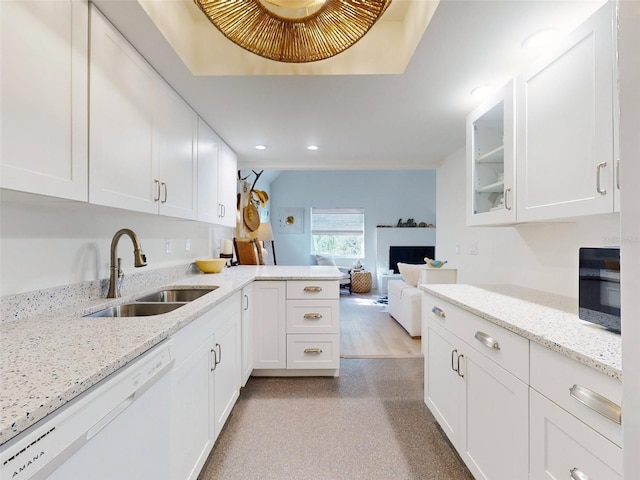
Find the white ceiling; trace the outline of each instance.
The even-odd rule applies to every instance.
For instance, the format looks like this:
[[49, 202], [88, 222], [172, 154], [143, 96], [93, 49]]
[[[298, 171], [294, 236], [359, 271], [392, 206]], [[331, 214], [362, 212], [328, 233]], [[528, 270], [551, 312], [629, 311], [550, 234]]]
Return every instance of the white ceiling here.
[[[240, 169], [259, 168], [275, 170], [325, 169], [413, 169], [434, 168], [445, 156], [465, 144], [465, 116], [479, 103], [468, 94], [474, 87], [486, 83], [503, 85], [542, 52], [521, 49], [521, 41], [530, 34], [547, 26], [557, 26], [564, 32], [576, 25], [603, 4], [603, 0], [441, 0], [431, 21], [404, 74], [319, 76], [301, 75], [279, 76], [193, 76], [155, 26], [136, 0], [92, 0], [100, 9], [159, 72], [236, 152]], [[320, 149], [314, 152], [306, 151], [307, 144], [318, 144]], [[256, 144], [268, 145], [268, 150], [255, 151]]]

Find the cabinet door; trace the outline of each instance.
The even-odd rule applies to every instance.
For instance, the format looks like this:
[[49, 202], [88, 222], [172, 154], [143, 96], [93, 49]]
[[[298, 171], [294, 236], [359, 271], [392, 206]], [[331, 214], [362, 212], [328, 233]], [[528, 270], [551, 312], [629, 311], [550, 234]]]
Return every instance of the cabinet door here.
[[467, 184], [468, 198], [467, 225], [494, 225], [516, 222], [515, 193], [515, 129], [514, 106], [514, 82], [509, 82], [492, 98], [480, 106], [467, 117]]
[[172, 423], [171, 446], [171, 479], [196, 479], [213, 445], [215, 437], [213, 367], [214, 369], [214, 338], [210, 335], [181, 364], [176, 366], [172, 372], [172, 412], [171, 419]]
[[240, 355], [241, 337], [240, 310], [234, 308], [232, 312], [227, 309], [216, 314], [224, 317], [224, 323], [215, 329], [215, 354], [216, 364], [214, 368], [215, 386], [215, 439], [219, 435], [239, 396], [241, 361]]
[[242, 386], [244, 387], [253, 369], [253, 306], [254, 302], [253, 293], [253, 283], [242, 289], [242, 304], [241, 319], [242, 341], [241, 353], [242, 359]]
[[461, 423], [466, 426], [460, 429], [461, 436], [459, 451], [464, 461], [477, 479], [504, 480], [527, 479], [529, 446], [528, 441], [528, 385], [518, 379], [481, 354], [468, 347], [464, 349], [464, 360], [460, 362], [461, 373], [464, 377], [465, 391], [461, 409]]
[[158, 213], [157, 199], [160, 192], [152, 180], [159, 178], [156, 164], [152, 157], [153, 92], [156, 74], [138, 53], [101, 14], [93, 5], [91, 9], [90, 88], [90, 143], [89, 178], [90, 189], [89, 198], [91, 203], [150, 213]]
[[555, 55], [534, 65], [517, 78], [517, 215], [518, 221], [532, 221], [612, 212], [614, 208], [614, 86], [615, 39], [613, 30], [615, 1], [606, 5], [569, 36]]
[[218, 188], [218, 162], [220, 146], [220, 140], [213, 130], [199, 117], [198, 122], [197, 157], [197, 219], [204, 222], [215, 223], [219, 223]]
[[0, 187], [81, 201], [87, 201], [88, 170], [87, 145], [87, 92], [88, 8], [86, 2], [68, 0], [53, 2], [32, 1], [0, 2], [1, 62], [0, 94], [2, 135], [0, 146], [1, 171]]
[[153, 179], [160, 191], [157, 195], [160, 214], [189, 219], [196, 219], [197, 183], [196, 145], [197, 133], [197, 115], [176, 92], [158, 77], [155, 83], [156, 87], [154, 94], [154, 160], [159, 164], [159, 177]]
[[237, 159], [235, 154], [226, 144], [222, 143], [219, 156], [218, 175], [218, 196], [219, 212], [220, 218], [218, 223], [225, 226], [236, 227], [237, 179]]
[[254, 285], [254, 300], [255, 298], [253, 323], [254, 345], [254, 353], [253, 357], [254, 369], [286, 369], [286, 283], [282, 281], [256, 281]]
[[458, 366], [458, 350], [454, 345], [456, 341], [455, 337], [445, 330], [435, 326], [428, 320], [423, 331], [423, 341], [426, 340], [424, 392], [426, 404], [454, 446], [458, 448], [461, 428], [460, 409], [462, 379], [455, 370]]
[[[550, 480], [576, 478], [601, 479], [613, 480], [622, 479], [622, 449], [614, 444], [561, 408], [530, 388], [530, 422], [531, 426], [530, 439], [530, 480]], [[577, 469], [575, 476], [570, 476], [573, 469]], [[577, 476], [579, 471], [584, 476]]]

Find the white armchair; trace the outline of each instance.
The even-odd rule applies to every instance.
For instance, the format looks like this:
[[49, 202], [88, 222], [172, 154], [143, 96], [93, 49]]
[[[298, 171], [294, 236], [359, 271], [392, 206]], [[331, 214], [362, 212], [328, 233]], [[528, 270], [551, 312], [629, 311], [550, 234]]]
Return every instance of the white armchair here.
[[315, 258], [318, 265], [322, 265], [335, 266], [339, 269], [342, 274], [342, 277], [339, 282], [341, 288], [348, 289], [350, 295], [352, 293], [351, 288], [351, 269], [348, 267], [337, 266], [333, 257], [326, 255], [315, 255]]

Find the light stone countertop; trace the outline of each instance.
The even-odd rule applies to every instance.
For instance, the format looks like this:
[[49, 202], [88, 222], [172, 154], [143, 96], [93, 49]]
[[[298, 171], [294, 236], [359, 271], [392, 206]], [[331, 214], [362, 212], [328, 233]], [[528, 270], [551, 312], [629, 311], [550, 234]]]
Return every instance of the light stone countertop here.
[[[99, 298], [71, 308], [64, 308], [26, 318], [0, 322], [0, 445], [6, 442], [139, 356], [255, 280], [339, 280], [342, 274], [333, 266], [241, 266], [225, 269], [219, 274], [203, 274], [187, 275], [178, 281], [162, 284], [115, 299]], [[111, 318], [82, 316], [111, 306], [129, 302], [140, 296], [167, 286], [217, 286], [217, 289], [169, 313], [147, 317], [131, 317]]]
[[422, 284], [419, 288], [433, 295], [530, 340], [562, 354], [618, 380], [622, 380], [621, 343], [621, 336], [592, 323], [579, 319], [577, 312], [577, 300], [515, 285], [487, 285], [477, 286], [461, 284]]

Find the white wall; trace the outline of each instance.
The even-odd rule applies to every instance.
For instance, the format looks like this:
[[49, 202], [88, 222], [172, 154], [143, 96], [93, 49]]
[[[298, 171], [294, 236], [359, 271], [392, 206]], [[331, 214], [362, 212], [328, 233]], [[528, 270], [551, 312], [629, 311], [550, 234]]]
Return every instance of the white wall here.
[[[445, 159], [437, 171], [437, 215], [436, 248], [438, 260], [449, 260], [451, 268], [458, 268], [458, 282], [475, 284], [492, 283], [511, 283], [577, 298], [578, 294], [577, 274], [578, 264], [578, 248], [582, 246], [620, 245], [620, 219], [618, 214], [594, 216], [567, 223], [535, 223], [504, 227], [466, 227], [465, 210], [466, 201], [465, 182], [466, 169], [464, 147]], [[469, 252], [473, 243], [477, 243], [479, 254], [471, 256]], [[456, 244], [460, 245], [460, 254], [455, 253]]]
[[[219, 239], [232, 237], [231, 229], [197, 222], [137, 213], [57, 199], [2, 190], [1, 194], [0, 241], [0, 296], [10, 295], [86, 281], [108, 278], [111, 240], [116, 231], [122, 228], [130, 228], [137, 234], [148, 262], [145, 271], [162, 267], [187, 264], [198, 258], [215, 255]], [[142, 270], [133, 268], [133, 245], [128, 237], [123, 236], [118, 245], [118, 255], [122, 258], [125, 275]], [[172, 254], [166, 254], [166, 240], [171, 240]], [[191, 247], [190, 252], [185, 250], [186, 239], [190, 239]]]
[[[436, 223], [435, 192], [435, 170], [423, 170], [419, 171], [285, 171], [271, 184], [271, 220], [273, 227], [278, 264], [288, 265], [303, 264], [311, 264], [310, 249], [311, 242], [310, 229], [310, 208], [365, 208], [365, 258], [363, 262], [365, 268], [373, 272], [376, 265], [376, 244], [375, 237], [377, 225], [396, 225], [399, 219], [413, 218], [417, 222]], [[302, 234], [279, 234], [278, 229], [278, 213], [280, 208], [301, 207], [305, 209], [304, 230]], [[347, 265], [354, 263], [351, 258]]]

